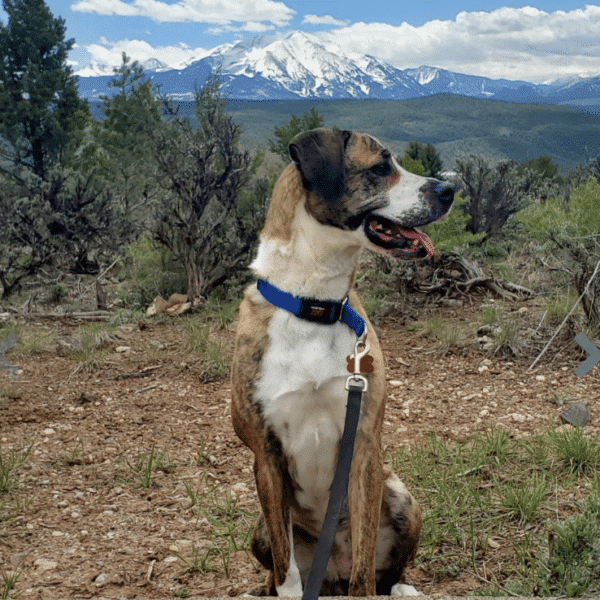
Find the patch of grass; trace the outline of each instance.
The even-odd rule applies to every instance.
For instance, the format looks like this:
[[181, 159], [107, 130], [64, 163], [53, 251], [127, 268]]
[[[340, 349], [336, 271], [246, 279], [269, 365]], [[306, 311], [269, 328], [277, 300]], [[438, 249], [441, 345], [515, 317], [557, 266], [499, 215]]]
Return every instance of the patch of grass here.
[[33, 443], [18, 450], [12, 449], [4, 452], [0, 446], [0, 494], [5, 494], [10, 492], [14, 486], [14, 477], [17, 471], [22, 467], [26, 460], [33, 445]]
[[8, 355], [12, 355], [19, 358], [25, 358], [43, 355], [53, 351], [56, 343], [56, 332], [48, 328], [29, 324], [24, 325], [18, 324], [11, 324], [8, 326], [0, 328], [0, 341], [11, 333], [15, 333], [19, 339], [17, 343], [9, 350]]
[[149, 454], [144, 452], [139, 452], [133, 465], [127, 462], [128, 466], [137, 476], [143, 488], [148, 489], [153, 488], [155, 474], [159, 471], [165, 471], [170, 469], [167, 465], [168, 455], [168, 449], [158, 451], [153, 443]]
[[550, 485], [545, 476], [535, 474], [522, 485], [515, 485], [515, 481], [506, 481], [498, 485], [498, 493], [500, 497], [501, 506], [508, 511], [521, 523], [531, 523], [535, 521], [539, 515], [541, 506], [546, 500], [548, 496]]
[[201, 379], [203, 383], [227, 376], [229, 370], [230, 354], [227, 350], [222, 342], [215, 338], [212, 332], [210, 323], [206, 322], [202, 317], [194, 316], [182, 321], [183, 325], [185, 345], [187, 350], [198, 357], [201, 362]]
[[575, 596], [600, 592], [600, 465], [598, 440], [585, 435], [581, 430], [550, 431], [524, 440], [513, 440], [507, 431], [498, 428], [487, 430], [462, 443], [446, 442], [435, 436], [427, 436], [420, 443], [392, 454], [389, 461], [416, 497], [424, 510], [421, 547], [416, 563], [434, 581], [473, 578], [482, 582], [481, 595], [512, 595]]
[[230, 492], [224, 493], [218, 488], [209, 485], [206, 476], [201, 482], [201, 489], [196, 489], [189, 480], [184, 480], [184, 485], [191, 503], [188, 508], [195, 507], [198, 520], [202, 520], [210, 526], [205, 536], [208, 545], [200, 549], [193, 546], [191, 556], [177, 555], [183, 563], [184, 573], [196, 572], [200, 573], [219, 572], [229, 575], [232, 554], [242, 551], [246, 553], [250, 562], [255, 563], [249, 549], [256, 514], [240, 507], [237, 500]]
[[60, 458], [58, 462], [63, 464], [67, 466], [72, 466], [84, 464], [84, 460], [83, 456], [84, 452], [83, 440], [80, 438], [78, 438], [73, 447], [73, 448], [63, 453]]
[[[577, 299], [577, 294], [572, 291], [562, 293], [560, 294], [556, 293], [551, 296], [546, 298], [546, 310], [544, 318], [544, 323], [549, 326], [554, 326], [560, 324], [573, 307]], [[575, 315], [577, 311], [581, 312], [581, 308], [577, 307]]]
[[214, 451], [212, 446], [208, 445], [206, 438], [202, 437], [200, 441], [200, 446], [198, 452], [195, 457], [194, 463], [196, 466], [200, 466], [210, 461]]
[[76, 336], [80, 346], [74, 354], [78, 364], [72, 374], [75, 374], [81, 371], [92, 371], [99, 368], [104, 364], [110, 353], [108, 348], [115, 343], [115, 339], [113, 335], [115, 328], [103, 323], [95, 323], [79, 327]]
[[567, 427], [560, 431], [554, 430], [550, 430], [549, 434], [550, 440], [559, 459], [575, 473], [586, 471], [596, 471], [600, 470], [600, 445], [599, 436], [592, 438], [587, 436], [583, 428], [573, 427]]
[[215, 293], [209, 296], [205, 304], [203, 305], [201, 313], [207, 321], [210, 321], [216, 324], [221, 328], [225, 328], [237, 318], [238, 311], [241, 300], [238, 296], [232, 300], [223, 300]]
[[464, 327], [459, 326], [454, 320], [437, 317], [426, 321], [419, 321], [412, 324], [411, 328], [437, 340], [440, 344], [440, 350], [446, 352], [451, 348], [463, 346], [466, 342], [469, 336]]
[[22, 571], [22, 570], [18, 568], [13, 571], [3, 571], [1, 575], [2, 580], [0, 583], [0, 600], [17, 599], [20, 593], [15, 592], [16, 586]]
[[8, 402], [8, 401], [18, 399], [20, 396], [20, 390], [17, 384], [9, 380], [0, 381], [0, 406]]

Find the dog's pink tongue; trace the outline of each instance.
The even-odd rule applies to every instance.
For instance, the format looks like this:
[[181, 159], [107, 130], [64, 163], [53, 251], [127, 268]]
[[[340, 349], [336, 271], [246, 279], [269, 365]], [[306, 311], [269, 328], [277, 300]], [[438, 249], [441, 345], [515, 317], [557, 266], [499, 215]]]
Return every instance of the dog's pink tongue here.
[[421, 246], [426, 250], [427, 254], [431, 257], [435, 255], [436, 251], [435, 247], [432, 241], [427, 234], [413, 229], [407, 229], [400, 227], [400, 230], [403, 236], [409, 239], [416, 239]]

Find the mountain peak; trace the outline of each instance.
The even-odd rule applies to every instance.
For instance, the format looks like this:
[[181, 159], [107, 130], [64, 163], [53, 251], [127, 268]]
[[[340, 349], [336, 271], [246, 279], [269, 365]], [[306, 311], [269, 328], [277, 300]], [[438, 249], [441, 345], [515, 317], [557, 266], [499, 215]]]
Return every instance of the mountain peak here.
[[[594, 107], [599, 104], [598, 79], [573, 79], [546, 85], [520, 81], [494, 80], [478, 76], [465, 75], [430, 66], [407, 69], [399, 69], [373, 56], [346, 52], [314, 35], [295, 29], [284, 34], [262, 35], [219, 46], [195, 59], [170, 68], [156, 59], [149, 59], [143, 66], [155, 84], [161, 86], [161, 91], [175, 99], [192, 99], [195, 85], [202, 85], [211, 73], [219, 72], [223, 80], [224, 92], [233, 99], [350, 98], [407, 99], [440, 94], [455, 94], [479, 98], [493, 98], [506, 101], [529, 102], [567, 103], [573, 97], [583, 106], [581, 99], [592, 98]], [[80, 93], [90, 99], [115, 92], [106, 85], [106, 75], [113, 75], [112, 69], [95, 64], [78, 73]]]

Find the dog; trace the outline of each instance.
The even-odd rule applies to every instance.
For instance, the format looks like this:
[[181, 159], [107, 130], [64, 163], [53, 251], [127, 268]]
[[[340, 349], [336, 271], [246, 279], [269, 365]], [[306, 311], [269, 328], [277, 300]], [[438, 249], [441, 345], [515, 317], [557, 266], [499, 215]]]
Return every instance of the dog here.
[[366, 323], [366, 338], [374, 364], [363, 398], [348, 488], [348, 503], [339, 525], [320, 595], [413, 595], [419, 593], [404, 581], [404, 567], [416, 555], [422, 522], [420, 506], [397, 476], [383, 464], [381, 434], [385, 405], [384, 361], [378, 339], [355, 292], [354, 283], [361, 247], [399, 259], [422, 258], [436, 251], [430, 239], [415, 228], [443, 218], [451, 208], [454, 192], [452, 186], [439, 180], [417, 176], [402, 169], [389, 150], [371, 136], [348, 131], [317, 129], [297, 136], [288, 147], [292, 162], [286, 167], [275, 186], [261, 234], [257, 255], [251, 266], [257, 277], [286, 299], [304, 299], [309, 314], [297, 315], [268, 301], [255, 283], [247, 288], [240, 306], [232, 371], [232, 420], [235, 433], [254, 454], [254, 474], [262, 512], [255, 527], [250, 550], [268, 572], [266, 595], [302, 596], [326, 510], [344, 424], [347, 395], [346, 357], [353, 353], [358, 336], [345, 321], [319, 322], [319, 314], [348, 302]]

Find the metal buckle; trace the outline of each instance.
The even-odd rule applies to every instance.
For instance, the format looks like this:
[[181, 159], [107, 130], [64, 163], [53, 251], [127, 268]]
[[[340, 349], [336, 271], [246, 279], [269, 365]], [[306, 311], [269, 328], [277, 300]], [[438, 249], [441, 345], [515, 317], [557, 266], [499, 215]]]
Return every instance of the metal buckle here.
[[297, 316], [306, 320], [329, 325], [336, 323], [340, 319], [342, 311], [343, 304], [338, 302], [313, 300], [303, 300], [301, 304], [299, 312]]

